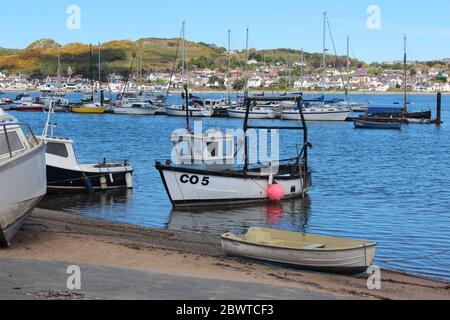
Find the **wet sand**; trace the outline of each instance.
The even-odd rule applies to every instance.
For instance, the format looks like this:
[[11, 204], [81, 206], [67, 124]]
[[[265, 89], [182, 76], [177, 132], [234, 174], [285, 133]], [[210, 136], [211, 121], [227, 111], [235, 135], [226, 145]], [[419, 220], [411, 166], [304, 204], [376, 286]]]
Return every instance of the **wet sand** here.
[[[265, 298], [254, 294], [256, 286], [263, 286], [272, 293], [267, 298], [289, 299], [450, 299], [450, 283], [443, 281], [437, 281], [386, 270], [382, 270], [382, 290], [367, 290], [366, 279], [345, 276], [315, 273], [282, 268], [246, 260], [226, 258], [221, 249], [219, 239], [208, 235], [158, 230], [96, 220], [82, 217], [68, 213], [36, 209], [16, 238], [12, 247], [0, 250], [0, 264], [5, 263], [14, 271], [14, 263], [18, 264], [16, 271], [20, 269], [21, 262], [31, 270], [34, 262], [41, 273], [40, 279], [51, 279], [55, 264], [73, 264], [92, 269], [94, 274], [111, 274], [113, 269], [118, 275], [115, 280], [127, 283], [128, 279], [137, 279], [133, 275], [138, 272], [142, 278], [154, 283], [151, 279], [164, 278], [169, 285], [163, 295], [156, 295], [141, 289], [141, 295], [127, 293], [126, 286], [117, 286], [115, 293], [103, 285], [96, 285], [93, 277], [89, 293], [70, 294], [59, 288], [56, 292], [43, 281], [39, 282], [42, 287], [34, 298], [49, 299], [56, 297], [70, 299], [81, 297], [96, 298], [147, 299], [205, 299], [205, 295], [186, 289], [198, 286], [209, 288], [215, 283], [223, 289], [210, 292], [206, 297], [216, 299], [234, 297], [233, 292], [240, 292], [236, 299]], [[13, 282], [4, 281], [7, 275], [4, 271], [0, 277], [0, 298], [10, 290]], [[21, 286], [32, 287], [36, 291], [39, 287], [32, 278]], [[29, 295], [19, 296], [4, 296], [3, 298], [25, 298]], [[48, 268], [42, 267], [47, 262]], [[146, 283], [142, 280], [141, 285]]]

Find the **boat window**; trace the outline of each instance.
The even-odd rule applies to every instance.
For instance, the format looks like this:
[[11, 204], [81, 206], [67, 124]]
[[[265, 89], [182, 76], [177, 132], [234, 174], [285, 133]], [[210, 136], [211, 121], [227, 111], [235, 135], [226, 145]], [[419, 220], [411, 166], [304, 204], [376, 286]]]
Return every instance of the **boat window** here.
[[56, 143], [48, 142], [47, 145], [46, 153], [62, 157], [67, 158], [68, 158], [68, 153], [67, 149], [65, 145], [60, 143]]
[[[24, 146], [17, 132], [13, 131], [14, 132], [8, 132], [8, 138], [12, 153], [23, 150]], [[4, 132], [0, 132], [0, 157], [6, 155], [10, 153], [8, 146], [8, 142], [6, 139], [5, 133]]]

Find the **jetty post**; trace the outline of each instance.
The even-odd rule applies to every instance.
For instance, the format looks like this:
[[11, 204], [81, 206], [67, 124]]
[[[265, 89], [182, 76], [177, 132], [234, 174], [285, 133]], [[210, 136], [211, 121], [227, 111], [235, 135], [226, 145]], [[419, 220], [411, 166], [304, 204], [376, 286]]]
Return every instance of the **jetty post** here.
[[435, 122], [438, 126], [442, 124], [441, 112], [442, 104], [442, 94], [443, 93], [439, 92], [437, 94], [437, 105], [436, 118]]

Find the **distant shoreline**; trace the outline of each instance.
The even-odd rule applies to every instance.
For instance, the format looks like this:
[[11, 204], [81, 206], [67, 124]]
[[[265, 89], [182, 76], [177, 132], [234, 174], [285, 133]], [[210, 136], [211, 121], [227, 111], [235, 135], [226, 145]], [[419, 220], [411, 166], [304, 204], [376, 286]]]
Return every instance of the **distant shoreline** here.
[[[349, 96], [362, 95], [370, 95], [377, 96], [394, 95], [403, 96], [403, 92], [351, 92]], [[192, 89], [190, 92], [194, 94], [227, 94], [230, 92], [223, 90], [212, 90], [196, 89]], [[268, 95], [275, 94], [283, 94], [287, 93], [290, 94], [294, 93], [298, 93], [300, 91], [269, 91], [253, 90], [248, 92], [251, 94], [260, 94], [263, 92]], [[9, 93], [13, 92], [28, 93], [39, 93], [46, 94], [37, 90], [21, 90], [6, 88], [0, 90], [0, 92]], [[408, 96], [435, 96], [439, 92], [419, 92], [408, 92]], [[345, 95], [345, 91], [338, 91], [334, 92], [325, 92], [325, 96], [341, 95]], [[321, 95], [323, 93], [320, 91], [303, 91], [303, 94]], [[176, 94], [181, 94], [183, 90], [173, 90], [169, 93]], [[242, 95], [245, 93], [241, 92], [232, 91], [231, 94], [234, 95]], [[450, 92], [440, 92], [445, 96], [450, 95]], [[66, 94], [75, 93], [81, 93], [79, 92], [66, 92]]]

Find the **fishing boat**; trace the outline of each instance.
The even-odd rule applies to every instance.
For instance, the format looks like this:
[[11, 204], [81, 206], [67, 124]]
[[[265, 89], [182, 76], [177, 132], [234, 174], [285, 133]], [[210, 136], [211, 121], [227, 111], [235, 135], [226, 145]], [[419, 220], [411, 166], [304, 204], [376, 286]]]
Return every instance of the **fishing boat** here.
[[42, 104], [32, 103], [23, 103], [21, 104], [17, 104], [13, 106], [12, 106], [9, 108], [15, 111], [26, 112], [41, 112], [44, 110], [44, 106]]
[[[344, 121], [348, 118], [351, 113], [351, 110], [346, 108], [341, 108], [330, 106], [319, 106], [315, 107], [311, 106], [309, 107], [303, 107], [303, 114], [306, 121]], [[281, 116], [282, 120], [292, 120], [297, 121], [301, 120], [301, 116], [299, 110], [288, 110], [282, 111]]]
[[131, 103], [123, 104], [119, 107], [115, 107], [112, 111], [116, 114], [137, 115], [155, 115], [157, 111], [157, 107], [155, 107], [149, 103], [145, 102], [129, 102]]
[[243, 257], [286, 265], [302, 269], [334, 273], [343, 274], [357, 274], [366, 272], [368, 268], [372, 265], [375, 255], [377, 243], [373, 242], [331, 237], [261, 228], [250, 228], [246, 234], [242, 236], [238, 236], [231, 233], [227, 233], [221, 236], [221, 243], [224, 250], [228, 256]]
[[[275, 119], [275, 111], [272, 109], [264, 107], [258, 107], [252, 107], [249, 112], [248, 115], [249, 119]], [[228, 110], [228, 114], [230, 118], [239, 118], [244, 119], [246, 116], [246, 108], [242, 107], [236, 107]]]
[[45, 156], [46, 160], [48, 193], [72, 193], [89, 192], [118, 189], [133, 189], [133, 183], [132, 179], [133, 169], [126, 161], [123, 163], [105, 161], [95, 164], [79, 164], [73, 146], [74, 140], [65, 138], [55, 137], [53, 132], [49, 133], [49, 128], [52, 131], [55, 125], [50, 123], [50, 118], [52, 111], [49, 111], [46, 125], [42, 137], [47, 147]]
[[379, 122], [367, 120], [359, 119], [355, 119], [354, 121], [354, 125], [356, 129], [375, 129], [396, 130], [401, 130], [402, 126], [402, 123], [398, 121], [394, 121], [388, 122], [387, 121]]
[[[250, 148], [248, 139], [244, 139], [244, 165], [233, 165], [229, 158], [223, 159], [224, 156], [234, 158], [233, 137], [224, 136], [220, 139], [208, 138], [201, 137], [197, 139], [194, 133], [190, 134], [189, 118], [187, 118], [188, 146], [202, 145], [199, 152], [200, 160], [196, 156], [197, 152], [188, 148], [187, 161], [178, 161], [168, 160], [164, 163], [157, 161], [155, 167], [159, 171], [171, 203], [175, 207], [190, 207], [228, 204], [233, 205], [244, 203], [275, 201], [292, 198], [303, 197], [309, 190], [312, 184], [312, 174], [308, 164], [308, 149], [311, 145], [307, 142], [307, 130], [306, 123], [303, 118], [302, 126], [277, 127], [273, 126], [257, 126], [249, 124], [249, 116], [252, 102], [274, 100], [278, 101], [295, 100], [301, 110], [301, 97], [290, 98], [276, 97], [270, 99], [262, 97], [246, 98], [247, 114], [244, 121], [244, 138], [250, 129], [282, 130], [301, 130], [304, 134], [303, 147], [294, 159], [273, 161], [269, 163], [250, 163]], [[224, 145], [228, 145], [227, 152], [223, 152]]]
[[222, 98], [220, 99], [205, 99], [203, 105], [207, 108], [211, 108], [213, 111], [213, 117], [228, 117], [228, 110], [232, 107], [231, 102], [229, 99]]
[[[8, 246], [17, 232], [21, 227], [28, 216], [46, 193], [45, 145], [43, 141], [35, 137], [30, 127], [26, 125], [19, 123], [16, 118], [9, 115], [0, 109], [0, 183], [2, 187], [0, 194], [0, 246]], [[31, 137], [27, 137], [23, 129], [29, 130]]]

